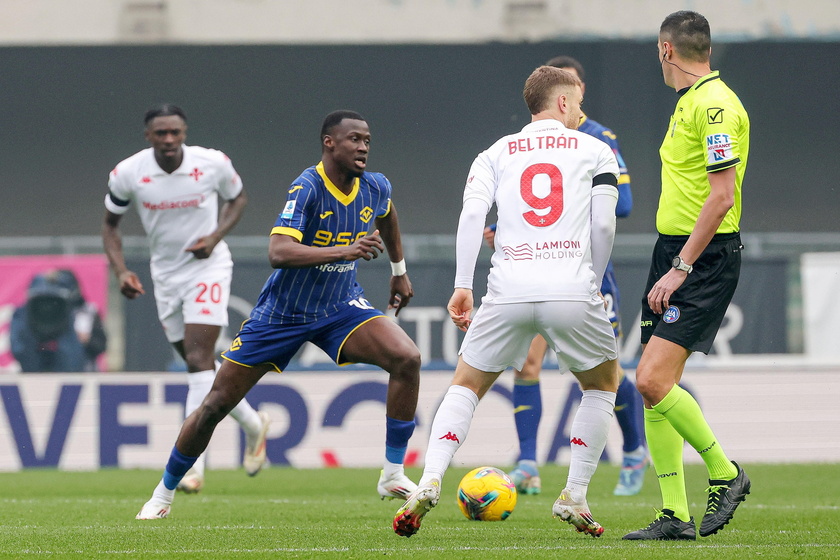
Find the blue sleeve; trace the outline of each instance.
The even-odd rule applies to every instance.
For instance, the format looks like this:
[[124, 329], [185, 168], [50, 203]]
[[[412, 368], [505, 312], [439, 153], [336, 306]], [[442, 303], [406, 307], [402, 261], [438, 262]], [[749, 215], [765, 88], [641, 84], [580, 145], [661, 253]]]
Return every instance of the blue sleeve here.
[[377, 173], [375, 174], [371, 174], [374, 184], [376, 184], [379, 189], [380, 193], [379, 203], [376, 212], [376, 217], [383, 217], [390, 213], [392, 192], [392, 186], [389, 180], [382, 173]]
[[610, 130], [612, 137], [610, 141], [604, 140], [612, 149], [616, 157], [620, 172], [619, 177], [618, 186], [619, 196], [616, 208], [616, 216], [620, 218], [629, 216], [633, 205], [630, 176], [629, 175], [626, 164], [620, 150], [617, 138]]
[[620, 218], [626, 217], [630, 214], [633, 205], [631, 188], [629, 182], [618, 185], [618, 191], [619, 195], [616, 207], [616, 216]]
[[313, 190], [311, 184], [294, 184], [290, 189], [283, 211], [278, 216], [274, 226], [276, 228], [286, 228], [295, 229], [302, 232], [305, 228], [308, 215], [312, 211], [308, 207], [311, 201], [315, 199]]

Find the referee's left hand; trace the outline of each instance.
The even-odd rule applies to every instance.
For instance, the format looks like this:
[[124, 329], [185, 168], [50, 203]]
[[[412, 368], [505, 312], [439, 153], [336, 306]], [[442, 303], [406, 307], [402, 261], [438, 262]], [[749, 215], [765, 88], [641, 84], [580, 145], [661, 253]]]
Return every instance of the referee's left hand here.
[[670, 297], [686, 280], [689, 273], [672, 268], [661, 278], [654, 284], [647, 296], [648, 303], [652, 311], [657, 314], [662, 314], [670, 305]]

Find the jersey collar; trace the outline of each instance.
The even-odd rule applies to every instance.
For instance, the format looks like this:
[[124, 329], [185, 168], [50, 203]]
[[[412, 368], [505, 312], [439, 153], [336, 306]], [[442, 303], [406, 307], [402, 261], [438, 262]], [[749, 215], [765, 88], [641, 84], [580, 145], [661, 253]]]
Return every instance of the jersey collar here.
[[583, 125], [588, 119], [588, 118], [582, 111], [580, 121], [578, 125], [579, 127]]
[[350, 204], [355, 198], [359, 191], [360, 184], [360, 180], [358, 177], [354, 179], [352, 188], [349, 194], [345, 194], [330, 180], [325, 171], [323, 162], [319, 162], [316, 167], [316, 170], [322, 179], [329, 193], [333, 195], [340, 203], [346, 206]]
[[553, 119], [540, 119], [540, 120], [532, 122], [524, 126], [522, 129], [523, 132], [528, 131], [534, 131], [548, 129], [558, 129], [565, 130], [566, 128], [564, 124], [560, 121]]
[[193, 159], [190, 155], [190, 151], [187, 145], [182, 145], [183, 157], [181, 165], [175, 170], [171, 174], [164, 171], [156, 161], [153, 148], [148, 148], [149, 152], [149, 157], [150, 175], [182, 175], [192, 173], [194, 169]]
[[720, 72], [716, 70], [698, 79], [695, 84], [687, 88], [685, 88], [677, 92], [681, 96], [690, 91], [695, 91], [706, 84], [712, 81], [720, 79], [719, 73]]

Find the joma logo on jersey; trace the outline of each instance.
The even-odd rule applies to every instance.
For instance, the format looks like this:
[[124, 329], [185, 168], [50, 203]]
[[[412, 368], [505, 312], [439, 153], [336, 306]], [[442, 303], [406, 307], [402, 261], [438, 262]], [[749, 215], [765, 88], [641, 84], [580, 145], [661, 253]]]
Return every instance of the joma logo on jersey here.
[[363, 223], [368, 223], [373, 216], [373, 211], [370, 207], [366, 206], [360, 211], [359, 216]]
[[318, 246], [347, 246], [368, 234], [365, 230], [356, 234], [352, 232], [343, 232], [335, 233], [325, 230], [317, 230], [311, 245]]

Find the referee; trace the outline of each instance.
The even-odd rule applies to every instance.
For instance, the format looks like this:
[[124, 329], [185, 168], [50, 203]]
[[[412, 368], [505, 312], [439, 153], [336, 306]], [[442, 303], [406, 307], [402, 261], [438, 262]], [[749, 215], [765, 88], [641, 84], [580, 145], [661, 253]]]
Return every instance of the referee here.
[[739, 280], [742, 247], [739, 234], [741, 210], [741, 188], [749, 150], [749, 118], [739, 99], [710, 67], [711, 40], [708, 20], [694, 11], [677, 11], [664, 19], [658, 35], [658, 54], [666, 85], [675, 89], [680, 96], [660, 148], [662, 186], [656, 221], [659, 237], [654, 247], [641, 320], [641, 337], [644, 348], [637, 370], [637, 386], [645, 401], [645, 429], [651, 457], [658, 477], [664, 507], [649, 526], [622, 537], [629, 540], [696, 540], [695, 523], [689, 512], [683, 466], [683, 447], [686, 440], [700, 455], [709, 470], [709, 497], [699, 532], [701, 537], [714, 534], [728, 523], [750, 489], [750, 482], [742, 467], [728, 459], [694, 398], [678, 385], [687, 359], [695, 350], [708, 354]]

